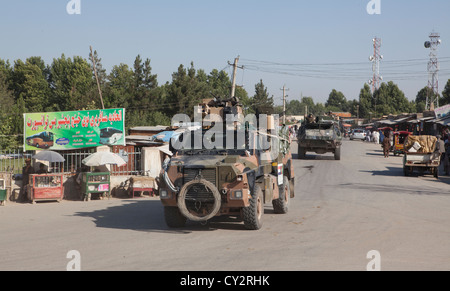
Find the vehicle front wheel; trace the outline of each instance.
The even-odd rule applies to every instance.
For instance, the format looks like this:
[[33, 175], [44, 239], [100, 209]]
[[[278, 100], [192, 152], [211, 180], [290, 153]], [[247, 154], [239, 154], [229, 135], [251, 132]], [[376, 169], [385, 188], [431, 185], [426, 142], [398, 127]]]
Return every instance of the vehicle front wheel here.
[[341, 160], [341, 147], [337, 147], [335, 150], [334, 156], [335, 160]]
[[255, 185], [254, 190], [254, 194], [253, 192], [252, 197], [250, 200], [250, 206], [246, 207], [242, 209], [242, 214], [245, 227], [250, 230], [259, 230], [262, 226], [262, 219], [264, 211], [263, 198], [263, 193], [259, 185]]
[[187, 218], [182, 215], [178, 208], [179, 207], [171, 207], [168, 206], [164, 207], [164, 215], [166, 223], [169, 227], [174, 228], [180, 228], [185, 226], [187, 219]]
[[412, 169], [410, 167], [406, 166], [405, 165], [403, 169], [404, 175], [405, 176], [410, 176], [412, 172]]
[[433, 176], [437, 179], [439, 178], [439, 167], [435, 167], [433, 172]]
[[299, 145], [298, 148], [298, 158], [300, 159], [304, 159], [306, 156], [306, 152], [305, 148], [304, 148]]

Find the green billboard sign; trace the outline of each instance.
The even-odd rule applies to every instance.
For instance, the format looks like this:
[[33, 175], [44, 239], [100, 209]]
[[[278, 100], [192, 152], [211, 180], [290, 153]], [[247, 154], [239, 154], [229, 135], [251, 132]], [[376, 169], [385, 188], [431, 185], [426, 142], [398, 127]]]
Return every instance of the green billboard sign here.
[[24, 150], [48, 149], [57, 150], [70, 150], [84, 148], [95, 147], [103, 145], [113, 146], [114, 145], [125, 145], [125, 109], [110, 109], [44, 113], [28, 113], [24, 114]]

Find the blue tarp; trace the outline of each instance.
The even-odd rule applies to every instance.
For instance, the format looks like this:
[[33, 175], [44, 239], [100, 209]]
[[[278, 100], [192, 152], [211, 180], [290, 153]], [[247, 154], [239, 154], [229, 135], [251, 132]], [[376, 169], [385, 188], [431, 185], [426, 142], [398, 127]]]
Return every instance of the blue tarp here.
[[166, 142], [170, 142], [170, 139], [174, 136], [176, 136], [180, 134], [179, 132], [171, 131], [166, 131], [162, 132], [153, 136], [152, 139], [152, 141], [159, 141]]

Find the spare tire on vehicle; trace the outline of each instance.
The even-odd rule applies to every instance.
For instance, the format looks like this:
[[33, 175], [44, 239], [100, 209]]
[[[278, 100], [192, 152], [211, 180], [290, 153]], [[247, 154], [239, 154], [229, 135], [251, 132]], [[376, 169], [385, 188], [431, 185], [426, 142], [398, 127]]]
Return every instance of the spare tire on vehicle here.
[[204, 179], [195, 179], [185, 184], [182, 188], [178, 196], [177, 204], [181, 214], [191, 221], [200, 222], [205, 222], [217, 215], [221, 207], [221, 197], [220, 193], [214, 184]]

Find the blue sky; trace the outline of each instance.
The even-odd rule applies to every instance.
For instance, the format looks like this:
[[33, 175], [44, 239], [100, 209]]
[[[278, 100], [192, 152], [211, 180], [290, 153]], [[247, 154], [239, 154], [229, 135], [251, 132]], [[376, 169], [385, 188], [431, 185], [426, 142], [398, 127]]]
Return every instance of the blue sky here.
[[[225, 69], [231, 76], [231, 68], [226, 64], [239, 55], [241, 65], [269, 62], [285, 64], [275, 74], [253, 69], [239, 70], [237, 80], [250, 94], [254, 95], [254, 86], [261, 78], [279, 104], [283, 85], [289, 88], [289, 100], [298, 99], [302, 96], [312, 96], [316, 102], [325, 102], [332, 89], [342, 91], [349, 100], [357, 99], [360, 90], [371, 76], [372, 65], [367, 58], [373, 53], [372, 38], [376, 36], [383, 39], [381, 71], [385, 81], [395, 81], [411, 101], [420, 89], [427, 85], [428, 79], [426, 70], [429, 51], [422, 46], [433, 30], [441, 34], [442, 43], [439, 47], [439, 57], [443, 58], [439, 79], [441, 92], [450, 76], [450, 0], [381, 0], [381, 15], [369, 15], [365, 9], [370, 0], [318, 0], [314, 1], [290, 0], [192, 0], [188, 1], [174, 0], [149, 1], [129, 0], [81, 0], [81, 15], [69, 15], [66, 11], [67, 0], [18, 0], [12, 1], [0, 0], [0, 58], [12, 61], [40, 55], [48, 65], [63, 53], [69, 57], [76, 55], [88, 58], [90, 44], [97, 50], [108, 73], [114, 65], [124, 63], [131, 66], [138, 53], [143, 59], [150, 58], [153, 70], [161, 84], [171, 80], [171, 75], [182, 64], [188, 67], [192, 60], [196, 69], [203, 69], [208, 73], [213, 69]], [[337, 78], [321, 74], [324, 67], [318, 66], [306, 67], [318, 71], [319, 77], [306, 77], [290, 71], [292, 64], [331, 64], [337, 64], [335, 71]], [[402, 62], [393, 67], [395, 61], [418, 60], [413, 67]]]

